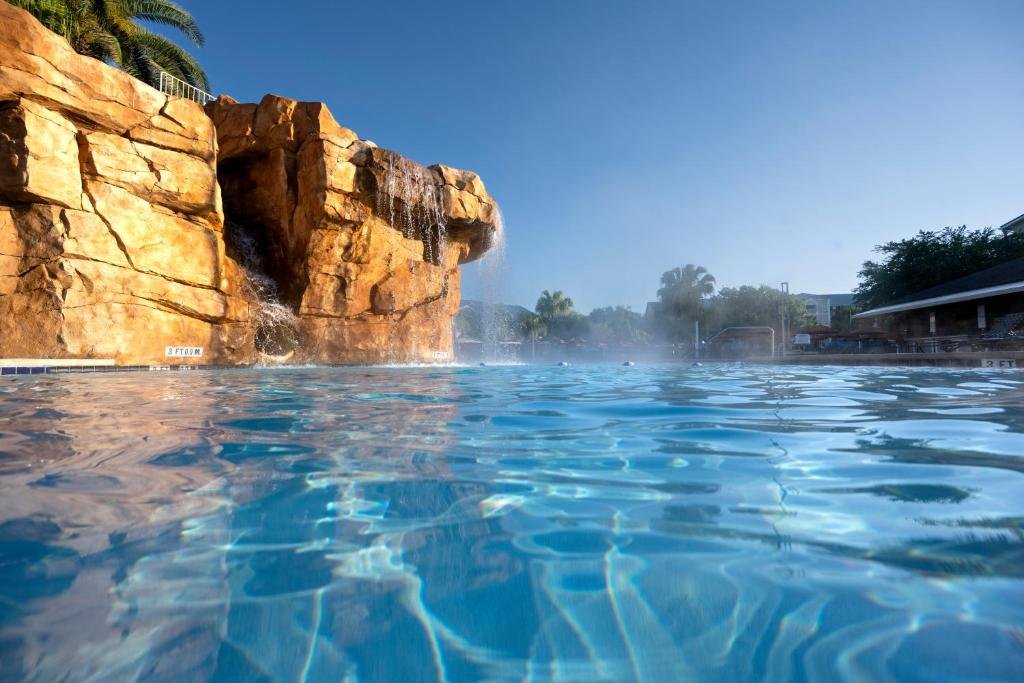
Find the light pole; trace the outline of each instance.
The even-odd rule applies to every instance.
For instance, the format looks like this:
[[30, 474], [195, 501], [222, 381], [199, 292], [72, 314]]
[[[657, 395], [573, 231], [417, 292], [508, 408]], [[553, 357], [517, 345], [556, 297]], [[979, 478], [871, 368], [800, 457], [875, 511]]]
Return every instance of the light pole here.
[[786, 345], [788, 340], [787, 321], [787, 307], [789, 291], [789, 282], [780, 282], [780, 290], [782, 294], [781, 303], [781, 329], [782, 333], [781, 350], [781, 354], [783, 358], [786, 356]]

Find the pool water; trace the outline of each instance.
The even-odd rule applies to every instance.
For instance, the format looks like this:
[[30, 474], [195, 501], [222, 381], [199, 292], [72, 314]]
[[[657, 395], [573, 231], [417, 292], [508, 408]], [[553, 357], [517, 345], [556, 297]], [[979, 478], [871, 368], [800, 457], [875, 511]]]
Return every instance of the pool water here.
[[1024, 674], [1024, 375], [1014, 371], [960, 371], [889, 368], [790, 368], [737, 365], [598, 367], [303, 368], [9, 377], [0, 380], [0, 680], [431, 681], [648, 681], [1023, 680]]

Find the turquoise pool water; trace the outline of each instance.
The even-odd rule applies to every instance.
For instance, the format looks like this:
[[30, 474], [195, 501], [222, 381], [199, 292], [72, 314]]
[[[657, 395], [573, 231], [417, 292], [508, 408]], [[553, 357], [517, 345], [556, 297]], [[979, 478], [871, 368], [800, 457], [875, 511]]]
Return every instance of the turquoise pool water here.
[[427, 681], [431, 680], [646, 681], [1022, 680], [1024, 669], [1024, 375], [1018, 372], [661, 365], [645, 367], [312, 368], [12, 377], [0, 380], [0, 680]]

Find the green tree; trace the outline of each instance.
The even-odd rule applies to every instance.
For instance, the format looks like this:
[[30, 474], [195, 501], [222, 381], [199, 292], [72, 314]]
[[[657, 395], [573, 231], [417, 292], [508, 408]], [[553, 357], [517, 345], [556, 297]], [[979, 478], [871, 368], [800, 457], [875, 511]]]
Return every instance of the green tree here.
[[520, 317], [517, 321], [517, 330], [523, 339], [530, 340], [534, 340], [547, 334], [547, 328], [541, 316], [532, 313]]
[[662, 274], [660, 287], [657, 293], [659, 304], [657, 308], [657, 325], [665, 335], [674, 340], [688, 339], [692, 331], [693, 322], [698, 321], [706, 325], [708, 314], [705, 302], [713, 294], [715, 286], [715, 278], [702, 266], [687, 264], [681, 268], [674, 268]]
[[619, 344], [644, 342], [648, 340], [649, 335], [644, 328], [643, 317], [626, 306], [619, 305], [594, 309], [587, 317], [590, 325], [591, 337], [596, 341]]
[[564, 340], [583, 339], [590, 329], [586, 318], [574, 310], [573, 300], [560, 290], [552, 292], [544, 289], [535, 306], [535, 311], [546, 328], [548, 335]]
[[854, 304], [852, 305], [841, 305], [834, 308], [831, 317], [831, 327], [835, 330], [842, 332], [848, 332], [854, 329], [855, 323], [852, 316], [864, 310], [859, 306]]
[[544, 320], [550, 320], [561, 315], [566, 315], [574, 312], [574, 304], [571, 298], [565, 295], [560, 289], [552, 293], [547, 290], [543, 290], [541, 295], [538, 299], [535, 308], [536, 313]]
[[857, 303], [867, 308], [878, 307], [944, 282], [985, 269], [1014, 258], [1024, 256], [1024, 235], [1013, 233], [1002, 233], [992, 228], [969, 230], [965, 225], [955, 228], [947, 227], [940, 230], [920, 231], [912, 238], [892, 241], [876, 246], [874, 251], [882, 255], [879, 261], [865, 261], [859, 273], [860, 283], [854, 292]]
[[809, 315], [805, 304], [795, 295], [785, 295], [780, 290], [764, 285], [756, 287], [744, 286], [736, 288], [723, 288], [712, 302], [714, 324], [717, 329], [738, 326], [769, 326], [774, 328], [777, 334], [781, 335], [781, 316], [784, 306], [786, 312], [789, 332], [793, 333], [813, 323], [813, 318]]
[[557, 316], [544, 323], [548, 329], [548, 336], [568, 341], [571, 340], [584, 340], [589, 334], [590, 330], [590, 326], [586, 317], [575, 311], [566, 314]]
[[148, 21], [178, 30], [194, 45], [203, 46], [204, 38], [193, 17], [184, 9], [170, 0], [11, 0], [12, 4], [30, 12], [46, 27], [65, 38], [77, 52], [111, 63], [152, 86], [157, 87], [160, 72], [164, 71], [204, 90], [210, 90], [208, 78], [198, 63], [190, 54], [168, 39], [141, 26], [138, 21]]

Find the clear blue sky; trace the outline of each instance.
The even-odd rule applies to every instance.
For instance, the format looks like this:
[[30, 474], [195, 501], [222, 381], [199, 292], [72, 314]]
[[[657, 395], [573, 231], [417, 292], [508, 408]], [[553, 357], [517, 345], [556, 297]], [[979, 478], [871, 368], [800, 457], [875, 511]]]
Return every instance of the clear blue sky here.
[[[427, 164], [441, 162], [478, 171], [503, 208], [509, 237], [500, 299], [532, 307], [541, 289], [564, 289], [584, 312], [601, 305], [627, 303], [637, 310], [654, 297], [662, 271], [690, 262], [705, 265], [724, 286], [790, 281], [792, 291], [848, 292], [874, 244], [943, 225], [996, 226], [1024, 211], [1024, 38], [1024, 0], [739, 2], [607, 0], [312, 2], [207, 2], [180, 0], [199, 20], [209, 44], [197, 52], [217, 91], [251, 102], [268, 92], [327, 103], [339, 121], [363, 136]], [[481, 296], [479, 266], [466, 266], [464, 297]]]

